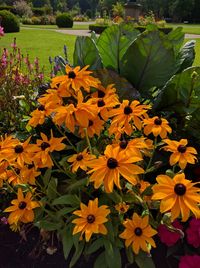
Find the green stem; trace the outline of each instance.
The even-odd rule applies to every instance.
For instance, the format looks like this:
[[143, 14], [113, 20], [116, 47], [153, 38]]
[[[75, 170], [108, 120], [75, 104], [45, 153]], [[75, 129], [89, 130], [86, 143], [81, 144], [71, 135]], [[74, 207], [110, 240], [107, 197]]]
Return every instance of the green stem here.
[[87, 128], [84, 128], [85, 135], [86, 139], [89, 149], [90, 153], [93, 154], [92, 148], [88, 135]]
[[147, 172], [150, 167], [151, 167], [155, 152], [157, 143], [157, 137], [155, 137], [154, 144], [154, 148], [152, 154], [152, 155], [147, 166], [146, 170]]

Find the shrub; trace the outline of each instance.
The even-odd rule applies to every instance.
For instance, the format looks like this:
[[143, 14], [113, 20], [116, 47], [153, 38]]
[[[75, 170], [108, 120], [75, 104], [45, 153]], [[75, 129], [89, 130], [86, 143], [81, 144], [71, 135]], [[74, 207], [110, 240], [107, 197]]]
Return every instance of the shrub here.
[[72, 28], [73, 26], [73, 21], [72, 17], [68, 14], [66, 13], [65, 13], [58, 15], [56, 18], [56, 23], [58, 27], [63, 28]]
[[22, 24], [28, 25], [32, 25], [33, 23], [31, 18], [28, 18], [26, 17], [21, 20]]
[[40, 17], [37, 17], [35, 16], [31, 18], [32, 24], [35, 25], [40, 25], [41, 24], [41, 20]]
[[45, 14], [45, 9], [43, 8], [32, 8], [32, 10], [35, 16], [41, 16]]
[[1, 24], [4, 29], [5, 33], [14, 32], [19, 32], [20, 30], [20, 25], [18, 20], [16, 16], [9, 11], [3, 10], [1, 11], [0, 12]]
[[6, 10], [12, 12], [14, 14], [16, 14], [16, 11], [14, 7], [13, 6], [3, 5], [1, 7], [0, 5], [0, 10]]
[[26, 2], [23, 0], [18, 1], [14, 2], [14, 7], [16, 11], [17, 15], [22, 16], [20, 17], [24, 16], [26, 17], [30, 17], [34, 14], [33, 13], [31, 9], [31, 6]]
[[92, 24], [90, 25], [89, 26], [89, 30], [92, 31], [93, 31], [97, 34], [101, 34], [108, 26], [109, 25], [100, 25], [96, 24]]

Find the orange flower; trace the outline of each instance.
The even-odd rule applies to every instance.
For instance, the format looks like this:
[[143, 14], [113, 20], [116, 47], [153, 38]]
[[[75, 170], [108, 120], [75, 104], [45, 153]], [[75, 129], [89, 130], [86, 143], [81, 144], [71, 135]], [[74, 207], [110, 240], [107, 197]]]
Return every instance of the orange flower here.
[[65, 148], [65, 144], [62, 143], [64, 137], [58, 138], [53, 137], [53, 133], [51, 131], [51, 137], [49, 140], [47, 137], [44, 133], [41, 133], [42, 140], [37, 140], [37, 144], [34, 145], [33, 144], [31, 149], [34, 154], [34, 156], [33, 160], [36, 166], [40, 168], [44, 168], [46, 167], [50, 168], [54, 165], [50, 155], [51, 152], [56, 151], [60, 151], [64, 149]]
[[61, 105], [62, 105], [63, 102], [61, 97], [58, 95], [58, 91], [54, 89], [49, 89], [45, 91], [48, 93], [46, 93], [39, 98], [38, 101], [40, 104], [44, 106], [46, 110], [53, 110]]
[[142, 160], [142, 158], [137, 156], [128, 157], [122, 152], [124, 151], [119, 152], [119, 147], [115, 148], [111, 145], [108, 145], [104, 153], [104, 156], [101, 156], [97, 159], [91, 160], [88, 164], [89, 167], [93, 169], [88, 172], [88, 174], [94, 173], [90, 177], [90, 182], [94, 182], [94, 186], [97, 190], [103, 183], [107, 193], [113, 192], [114, 183], [121, 190], [120, 179], [120, 175], [122, 176], [132, 184], [134, 185], [137, 184], [137, 174], [141, 174], [145, 171], [140, 167], [132, 163], [137, 162]]
[[32, 201], [32, 194], [29, 192], [27, 193], [25, 197], [24, 196], [21, 188], [18, 188], [18, 190], [17, 199], [12, 200], [11, 203], [13, 205], [4, 210], [6, 212], [11, 212], [8, 218], [8, 222], [10, 225], [13, 224], [17, 225], [19, 221], [20, 222], [26, 223], [30, 222], [33, 222], [34, 218], [34, 214], [33, 209], [40, 206], [38, 202], [34, 201]]
[[129, 105], [129, 100], [123, 100], [123, 103], [119, 106], [121, 107], [112, 110], [109, 114], [110, 117], [114, 117], [112, 121], [112, 125], [123, 127], [125, 128], [125, 132], [127, 135], [131, 135], [135, 127], [140, 130], [141, 130], [142, 126], [142, 119], [148, 117], [147, 112], [150, 107], [149, 105], [140, 104], [140, 102], [136, 100], [132, 101]]
[[[101, 131], [104, 129], [104, 123], [106, 123], [97, 116], [92, 120], [89, 120], [89, 124], [87, 128], [87, 133], [88, 137], [92, 137], [96, 134], [98, 136], [100, 136]], [[79, 129], [79, 133], [83, 139], [83, 136], [84, 138], [86, 134], [85, 133], [85, 128], [81, 127]]]
[[7, 158], [7, 152], [10, 152], [11, 149], [11, 152], [13, 148], [19, 143], [18, 139], [14, 139], [13, 136], [5, 136], [5, 138], [2, 137], [4, 136], [0, 136], [0, 161], [8, 159]]
[[171, 133], [172, 131], [171, 127], [169, 125], [168, 121], [166, 119], [155, 116], [155, 117], [143, 120], [144, 126], [144, 133], [145, 135], [149, 135], [151, 132], [156, 137], [160, 135], [161, 138], [163, 139], [167, 137], [167, 133]]
[[73, 68], [68, 65], [66, 67], [66, 75], [56, 77], [52, 79], [51, 87], [53, 88], [57, 88], [58, 86], [58, 94], [63, 97], [70, 97], [72, 94], [72, 88], [76, 94], [79, 90], [80, 91], [82, 87], [85, 91], [90, 92], [90, 87], [94, 87], [96, 88], [100, 82], [98, 79], [91, 76], [92, 72], [87, 70], [89, 66], [90, 65], [85, 66], [82, 70], [79, 65], [78, 67]]
[[61, 106], [55, 109], [55, 114], [53, 118], [53, 122], [60, 126], [64, 123], [67, 129], [68, 128], [73, 134], [75, 130], [75, 120], [74, 113], [76, 110], [76, 109], [73, 104], [70, 104], [66, 106]]
[[124, 221], [123, 226], [124, 224], [125, 228], [124, 232], [120, 234], [120, 238], [126, 239], [125, 243], [126, 247], [129, 247], [132, 243], [132, 249], [135, 254], [138, 254], [140, 249], [141, 249], [146, 252], [149, 252], [150, 250], [148, 246], [149, 245], [156, 247], [154, 240], [151, 238], [158, 232], [151, 228], [149, 224], [149, 217], [147, 216], [143, 217], [145, 218], [140, 217], [137, 213], [133, 213], [132, 219], [128, 219]]
[[164, 146], [163, 149], [172, 153], [170, 157], [170, 165], [172, 166], [178, 163], [181, 168], [181, 169], [185, 169], [187, 163], [194, 164], [195, 164], [196, 156], [193, 155], [197, 154], [197, 152], [194, 147], [189, 147], [187, 146], [188, 142], [187, 139], [182, 139], [179, 141], [177, 141], [166, 139], [163, 141], [169, 145]]
[[107, 234], [107, 230], [104, 224], [104, 223], [108, 221], [107, 216], [110, 212], [110, 211], [106, 205], [101, 205], [103, 206], [98, 207], [98, 201], [97, 197], [94, 201], [90, 200], [87, 207], [86, 205], [82, 203], [80, 204], [81, 210], [77, 210], [72, 213], [74, 214], [80, 217], [80, 218], [75, 219], [71, 222], [75, 224], [76, 224], [73, 231], [73, 235], [77, 233], [81, 232], [81, 236], [80, 238], [81, 240], [83, 235], [85, 232], [85, 238], [87, 243], [89, 241], [93, 233], [98, 234], [98, 233], [103, 234]]
[[199, 196], [200, 188], [194, 187], [195, 183], [193, 183], [189, 180], [185, 179], [185, 173], [175, 175], [173, 179], [166, 175], [158, 175], [156, 179], [158, 183], [152, 187], [154, 194], [152, 197], [152, 200], [161, 200], [160, 208], [161, 214], [166, 212], [171, 211], [171, 217], [172, 223], [181, 213], [183, 221], [187, 221], [190, 215], [190, 211], [192, 211], [196, 218], [200, 218], [200, 210], [198, 206], [200, 202], [200, 194]]
[[32, 118], [29, 120], [28, 125], [33, 126], [31, 127], [35, 127], [39, 124], [41, 125], [45, 122], [45, 118], [49, 116], [51, 114], [52, 110], [46, 109], [45, 108], [43, 105], [40, 105], [39, 107], [30, 114]]
[[88, 162], [89, 161], [92, 159], [96, 158], [95, 156], [90, 154], [87, 151], [87, 147], [84, 151], [77, 154], [75, 154], [69, 158], [68, 159], [67, 161], [71, 163], [73, 163], [72, 166], [72, 172], [75, 173], [78, 169], [79, 168], [80, 168], [85, 171], [87, 171], [88, 167], [87, 168]]
[[122, 203], [117, 203], [119, 204], [115, 205], [115, 209], [121, 214], [123, 214], [127, 212], [130, 206], [125, 203], [126, 202], [120, 202]]

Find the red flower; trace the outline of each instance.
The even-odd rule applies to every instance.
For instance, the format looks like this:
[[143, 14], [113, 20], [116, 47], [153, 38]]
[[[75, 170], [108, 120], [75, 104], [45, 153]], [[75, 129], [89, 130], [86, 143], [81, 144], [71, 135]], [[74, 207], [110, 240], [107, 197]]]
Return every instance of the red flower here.
[[[167, 227], [166, 225], [162, 224], [158, 227], [158, 235], [162, 243], [166, 244], [168, 246], [172, 246], [181, 238], [181, 234], [178, 232], [174, 231], [170, 231]], [[182, 230], [183, 228], [181, 224], [180, 224], [178, 220], [175, 220], [172, 224], [172, 226], [178, 229]]]
[[192, 219], [189, 224], [189, 228], [186, 230], [187, 236], [187, 242], [192, 245], [192, 246], [196, 248], [200, 247], [200, 219], [198, 219], [192, 218]]
[[185, 255], [187, 256], [182, 256], [180, 259], [179, 268], [195, 268], [199, 267], [200, 260], [200, 256], [196, 255], [191, 256], [189, 255]]

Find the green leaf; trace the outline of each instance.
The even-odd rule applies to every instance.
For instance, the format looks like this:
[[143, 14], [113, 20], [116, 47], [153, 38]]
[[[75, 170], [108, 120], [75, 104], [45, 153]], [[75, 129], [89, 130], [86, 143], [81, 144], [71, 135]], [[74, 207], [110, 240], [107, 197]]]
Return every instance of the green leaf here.
[[97, 48], [93, 39], [89, 37], [85, 36], [78, 36], [76, 40], [74, 53], [73, 57], [74, 63], [75, 66], [79, 66], [83, 67], [87, 65], [90, 65], [89, 69], [91, 70], [100, 69], [102, 68], [102, 64], [100, 56]]
[[102, 59], [103, 65], [106, 68], [112, 69], [119, 73], [120, 74], [121, 73], [120, 62], [123, 56], [130, 45], [137, 37], [139, 35], [139, 31], [135, 29], [130, 25], [126, 24], [122, 24], [120, 25], [114, 25], [110, 27], [109, 27], [105, 30], [103, 32], [100, 36], [97, 42], [97, 46], [99, 50], [100, 55]]
[[176, 55], [179, 53], [180, 49], [183, 44], [184, 40], [184, 35], [185, 35], [183, 31], [182, 32], [182, 27], [177, 27], [168, 34], [168, 39], [173, 45], [174, 51]]
[[44, 175], [43, 177], [42, 175], [42, 180], [45, 187], [47, 187], [47, 186], [49, 183], [51, 176], [52, 170], [48, 168], [45, 172]]
[[80, 257], [83, 251], [85, 243], [83, 241], [79, 242], [78, 247], [77, 246], [74, 254], [72, 258], [69, 266], [70, 268], [74, 266]]
[[47, 188], [47, 193], [46, 193], [48, 198], [51, 200], [56, 198], [57, 196], [57, 180], [58, 179], [54, 178], [51, 177], [50, 181]]
[[102, 252], [97, 258], [94, 264], [94, 268], [107, 268], [108, 267], [106, 263], [105, 262], [105, 252]]
[[109, 268], [113, 268], [113, 267], [117, 268], [121, 268], [121, 255], [119, 249], [115, 247], [114, 249], [113, 247], [113, 252], [111, 256], [107, 250], [105, 250], [105, 255], [106, 261], [108, 265]]
[[71, 205], [72, 207], [76, 206], [75, 207], [80, 205], [80, 201], [78, 197], [76, 195], [72, 195], [68, 194], [69, 195], [64, 195], [57, 198], [52, 202], [52, 205], [60, 205], [62, 204], [67, 205]]
[[179, 53], [177, 57], [177, 71], [178, 73], [189, 67], [191, 67], [194, 61], [195, 57], [195, 47], [196, 41], [192, 40], [190, 40], [183, 46]]
[[175, 63], [175, 57], [173, 47], [169, 40], [167, 40], [167, 37], [158, 30], [153, 29], [150, 31], [146, 31], [141, 34], [132, 44], [128, 49], [123, 57], [121, 62], [122, 66], [122, 74], [126, 79], [133, 84], [136, 89], [146, 97], [150, 88], [163, 86], [174, 73], [175, 71], [174, 65]]
[[89, 245], [85, 252], [88, 256], [89, 255], [95, 252], [102, 247], [103, 247], [104, 243], [103, 245], [103, 239], [101, 238], [97, 238], [96, 240]]
[[155, 101], [153, 108], [157, 110], [167, 110], [171, 111], [172, 110], [180, 114], [184, 114], [189, 112], [191, 113], [200, 107], [200, 67], [191, 67], [178, 74], [173, 76], [166, 84], [162, 89]]
[[140, 96], [139, 92], [123, 77], [122, 77], [116, 72], [112, 70], [102, 69], [100, 70], [96, 70], [94, 73], [95, 76], [99, 78], [102, 83], [103, 86], [106, 87], [110, 84], [114, 84], [114, 86], [117, 90], [117, 91], [118, 96], [119, 94], [120, 100], [127, 99], [138, 99]]
[[60, 232], [63, 247], [63, 251], [65, 259], [67, 259], [71, 250], [73, 246], [73, 238], [72, 234], [71, 229], [68, 228], [67, 230], [66, 228], [64, 229]]
[[151, 257], [145, 253], [140, 251], [140, 253], [135, 257], [135, 261], [139, 267], [140, 268], [155, 268], [155, 266]]
[[41, 229], [41, 228], [46, 230], [49, 231], [59, 230], [61, 226], [61, 225], [60, 221], [58, 224], [58, 222], [56, 223], [45, 220], [42, 220], [35, 223], [35, 225]]

